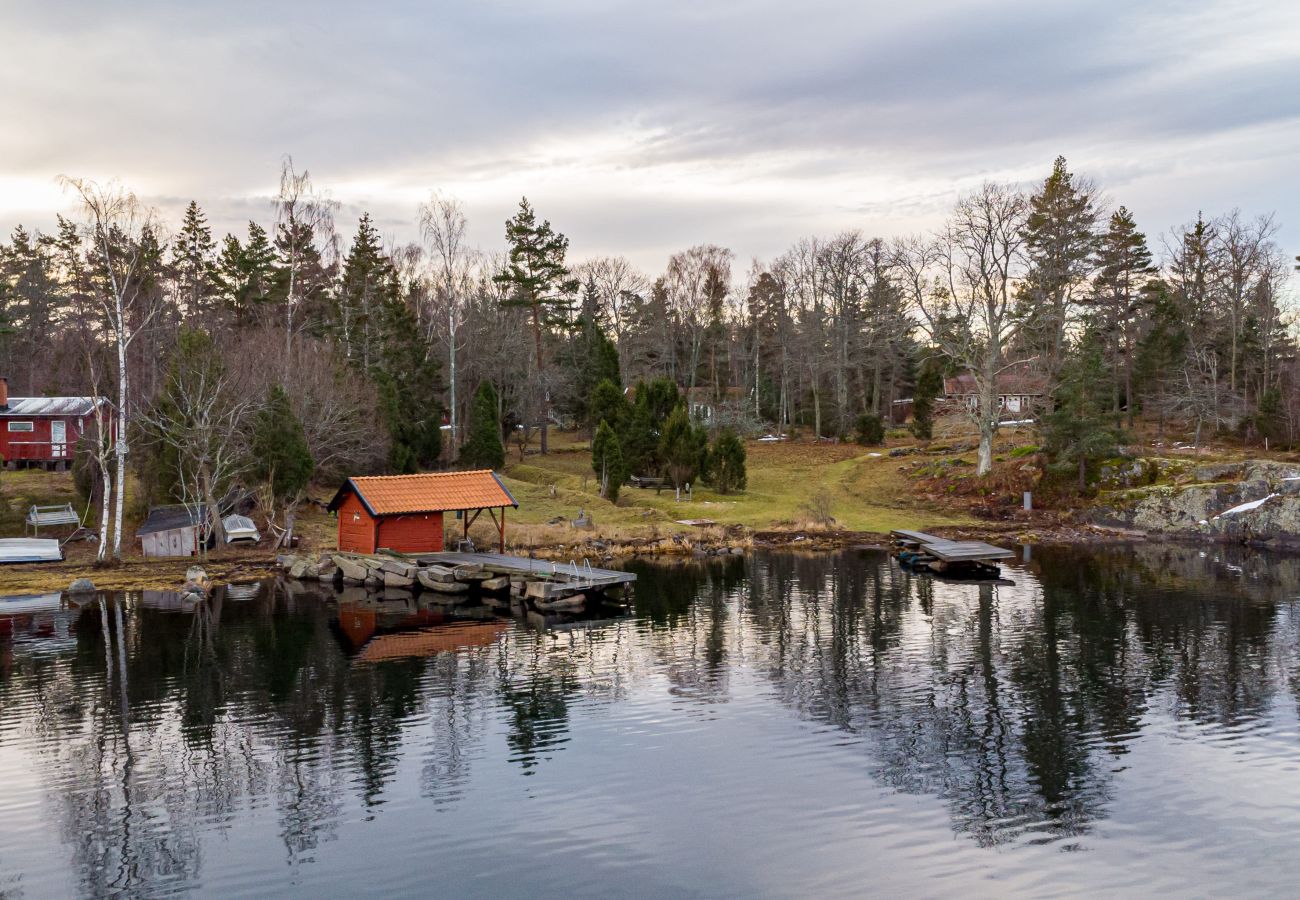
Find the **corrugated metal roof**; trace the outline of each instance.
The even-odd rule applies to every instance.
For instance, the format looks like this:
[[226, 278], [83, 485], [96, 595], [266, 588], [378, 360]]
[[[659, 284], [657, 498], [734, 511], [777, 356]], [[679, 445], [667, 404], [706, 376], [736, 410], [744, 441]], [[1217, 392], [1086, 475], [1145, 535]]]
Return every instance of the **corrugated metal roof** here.
[[27, 538], [0, 539], [0, 563], [42, 562], [63, 560], [63, 554], [57, 539]]
[[[96, 397], [9, 397], [8, 408], [0, 409], [0, 417], [69, 416], [80, 417], [93, 413]], [[98, 398], [99, 402], [107, 404], [106, 398]]]
[[150, 534], [198, 525], [205, 520], [203, 507], [177, 504], [151, 508], [147, 517], [136, 533], [137, 537]]
[[355, 491], [371, 514], [376, 516], [457, 510], [519, 506], [515, 500], [491, 469], [459, 472], [430, 473], [395, 476], [368, 476], [351, 478], [342, 486], [329, 506], [330, 511], [336, 510], [350, 491]]

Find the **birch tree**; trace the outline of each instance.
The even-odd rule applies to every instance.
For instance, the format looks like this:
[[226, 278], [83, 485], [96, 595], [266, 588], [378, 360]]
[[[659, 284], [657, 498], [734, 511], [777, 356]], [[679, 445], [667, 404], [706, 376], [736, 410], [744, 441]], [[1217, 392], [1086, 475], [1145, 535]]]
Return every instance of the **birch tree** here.
[[430, 255], [433, 288], [431, 297], [437, 322], [445, 323], [446, 331], [444, 336], [448, 357], [449, 420], [453, 458], [460, 447], [458, 388], [460, 377], [456, 354], [465, 346], [464, 328], [468, 296], [473, 289], [474, 262], [478, 254], [465, 243], [467, 220], [460, 201], [454, 198], [442, 196], [435, 192], [419, 208], [420, 229]]
[[297, 312], [303, 300], [305, 270], [316, 258], [315, 244], [318, 239], [332, 237], [334, 228], [333, 213], [337, 204], [315, 191], [308, 170], [297, 171], [290, 156], [282, 158], [279, 190], [273, 203], [277, 219], [277, 246], [283, 258], [286, 282], [285, 309], [285, 363], [287, 367], [295, 331], [302, 324], [297, 321]]
[[[90, 180], [64, 176], [59, 180], [78, 197], [85, 221], [84, 229], [94, 263], [95, 276], [91, 280], [92, 291], [103, 314], [116, 356], [117, 394], [115, 429], [111, 429], [116, 476], [112, 517], [112, 556], [121, 559], [121, 535], [125, 501], [125, 477], [129, 428], [131, 421], [128, 351], [134, 338], [145, 329], [160, 310], [157, 293], [143, 289], [139, 275], [143, 261], [142, 243], [153, 227], [153, 213], [130, 192], [113, 182], [103, 185]], [[107, 543], [109, 535], [103, 534], [100, 541]]]

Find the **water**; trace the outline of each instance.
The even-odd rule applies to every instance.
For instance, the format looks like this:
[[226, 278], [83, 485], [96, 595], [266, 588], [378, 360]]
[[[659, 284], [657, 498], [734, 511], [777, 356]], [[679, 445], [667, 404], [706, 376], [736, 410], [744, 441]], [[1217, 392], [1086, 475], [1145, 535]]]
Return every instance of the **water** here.
[[1227, 549], [1138, 547], [1084, 553], [1042, 549], [1004, 573], [1015, 585], [951, 584], [903, 574], [877, 551], [830, 556], [768, 555], [706, 563], [642, 566], [633, 615], [559, 630], [478, 610], [457, 624], [405, 601], [374, 603], [269, 584], [225, 592], [197, 607], [157, 591], [102, 597], [77, 607], [53, 596], [0, 619], [0, 896], [176, 893], [527, 897], [1045, 896], [1079, 894], [1293, 895], [1300, 878], [1300, 560]]

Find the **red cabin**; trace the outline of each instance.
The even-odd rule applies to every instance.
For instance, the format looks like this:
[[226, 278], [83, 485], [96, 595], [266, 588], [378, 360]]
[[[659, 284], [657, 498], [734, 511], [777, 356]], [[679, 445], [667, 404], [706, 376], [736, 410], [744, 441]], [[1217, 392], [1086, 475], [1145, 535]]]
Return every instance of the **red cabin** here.
[[459, 511], [467, 536], [469, 527], [483, 510], [487, 509], [497, 525], [501, 544], [504, 550], [505, 508], [519, 505], [495, 473], [489, 469], [460, 472], [429, 473], [397, 476], [372, 476], [348, 478], [327, 508], [338, 515], [338, 550], [349, 552], [371, 554], [383, 549], [404, 553], [441, 552], [444, 548], [443, 514], [448, 511]]
[[[101, 397], [9, 397], [7, 379], [0, 377], [0, 459], [9, 465], [30, 464], [58, 467], [71, 464], [78, 441], [87, 433], [94, 435], [97, 429], [95, 412], [98, 407], [107, 413], [108, 401]], [[111, 429], [112, 417], [106, 415], [106, 423]]]

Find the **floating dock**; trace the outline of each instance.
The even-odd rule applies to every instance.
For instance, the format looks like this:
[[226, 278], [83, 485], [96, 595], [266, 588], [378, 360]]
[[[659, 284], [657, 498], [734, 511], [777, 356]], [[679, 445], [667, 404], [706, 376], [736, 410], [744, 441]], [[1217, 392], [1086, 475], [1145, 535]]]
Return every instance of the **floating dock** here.
[[535, 599], [549, 600], [591, 591], [596, 591], [613, 594], [637, 579], [634, 574], [622, 571], [595, 568], [585, 561], [564, 563], [492, 553], [437, 552], [425, 554], [413, 554], [408, 557], [423, 566], [436, 565], [454, 569], [460, 566], [477, 566], [494, 575], [524, 578], [528, 583], [529, 596]]
[[998, 561], [1014, 558], [1015, 552], [978, 541], [955, 541], [917, 531], [897, 529], [891, 532], [894, 554], [900, 563], [911, 568], [952, 575], [966, 574], [985, 575], [998, 572]]

